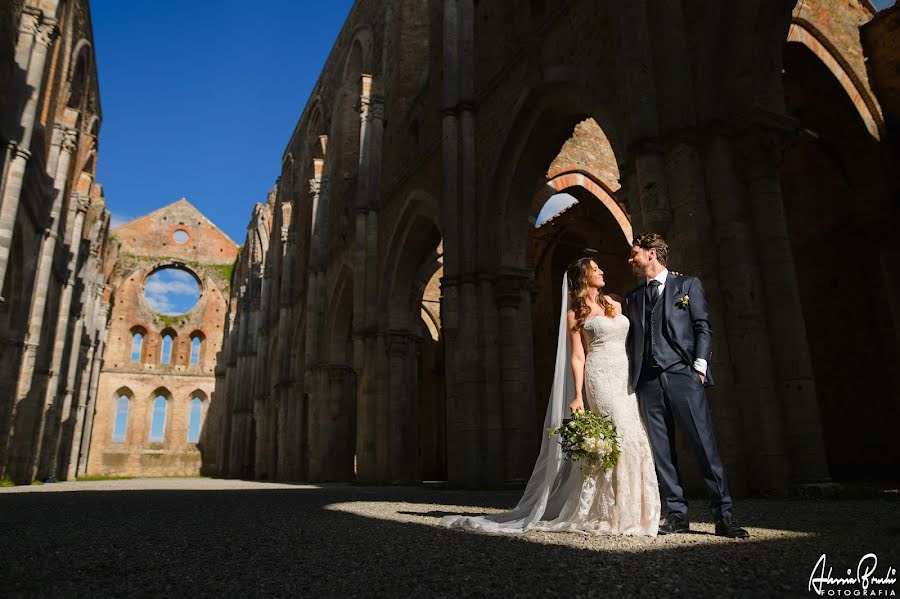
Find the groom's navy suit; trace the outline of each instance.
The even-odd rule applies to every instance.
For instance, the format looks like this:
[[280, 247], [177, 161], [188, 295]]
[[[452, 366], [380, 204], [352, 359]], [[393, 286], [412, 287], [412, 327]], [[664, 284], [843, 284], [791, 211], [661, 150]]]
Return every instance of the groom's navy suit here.
[[[732, 502], [716, 445], [712, 421], [703, 384], [693, 366], [697, 357], [709, 361], [711, 354], [711, 333], [708, 320], [708, 310], [702, 286], [697, 278], [669, 273], [658, 299], [652, 301], [650, 287], [646, 282], [626, 295], [623, 310], [630, 321], [629, 346], [631, 365], [631, 381], [638, 398], [652, 449], [659, 483], [669, 514], [687, 518], [687, 506], [680, 483], [675, 450], [674, 423], [678, 424], [686, 439], [699, 466], [711, 498], [711, 508], [716, 519], [732, 516]], [[711, 373], [707, 368], [705, 385], [713, 385]]]

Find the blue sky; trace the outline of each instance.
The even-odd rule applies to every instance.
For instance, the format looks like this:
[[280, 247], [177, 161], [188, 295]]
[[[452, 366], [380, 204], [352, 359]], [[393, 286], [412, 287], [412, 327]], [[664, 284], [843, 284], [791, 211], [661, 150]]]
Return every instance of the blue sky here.
[[243, 243], [253, 204], [264, 201], [279, 174], [282, 154], [353, 1], [270, 0], [262, 4], [236, 0], [90, 0], [103, 116], [98, 157], [98, 182], [102, 184], [116, 225], [185, 197], [237, 243]]
[[[185, 197], [237, 243], [243, 243], [253, 204], [263, 201], [279, 174], [282, 154], [353, 1], [272, 0], [258, 5], [243, 0], [90, 0], [103, 113], [97, 179], [103, 185], [115, 226]], [[879, 9], [890, 5], [895, 0], [874, 0]]]

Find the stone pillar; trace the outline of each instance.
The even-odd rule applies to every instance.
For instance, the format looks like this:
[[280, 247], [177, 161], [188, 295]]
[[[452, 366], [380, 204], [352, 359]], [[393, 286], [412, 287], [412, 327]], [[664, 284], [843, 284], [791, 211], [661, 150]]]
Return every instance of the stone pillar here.
[[87, 472], [97, 396], [99, 391], [100, 370], [103, 364], [109, 329], [109, 313], [112, 305], [103, 300], [100, 310], [99, 338], [95, 345], [90, 381], [90, 390], [85, 410], [84, 423], [83, 427], [79, 428], [76, 433], [81, 435], [77, 472], [77, 476], [86, 476]]
[[649, 37], [647, 7], [645, 2], [626, 1], [620, 2], [618, 30], [621, 53], [619, 60], [619, 68], [624, 78], [624, 103], [628, 106], [627, 115], [628, 138], [632, 145], [630, 149], [633, 157], [637, 196], [634, 200], [640, 207], [640, 220], [644, 231], [657, 232], [665, 236], [671, 224], [671, 215], [662, 149], [656, 140], [659, 134], [659, 124], [657, 94], [654, 79], [654, 68]]
[[[25, 484], [31, 482], [33, 474], [33, 465], [37, 458], [34, 454], [41, 417], [36, 398], [31, 398], [31, 403], [22, 404], [33, 392], [33, 380], [38, 348], [42, 334], [46, 303], [58, 236], [59, 220], [70, 160], [77, 144], [77, 131], [71, 128], [56, 126], [60, 143], [60, 154], [54, 178], [53, 199], [48, 222], [40, 248], [26, 335], [14, 402], [11, 427], [9, 436], [10, 454], [9, 472], [14, 481]], [[26, 410], [19, 410], [24, 405]]]
[[[96, 272], [99, 265], [95, 262], [99, 253], [100, 246], [99, 241], [91, 242], [89, 263], [95, 275], [83, 293], [86, 318], [85, 327], [87, 338], [83, 338], [87, 345], [82, 368], [76, 368], [79, 379], [78, 393], [69, 419], [70, 423], [63, 432], [71, 441], [67, 447], [64, 443], [63, 448], [68, 447], [68, 459], [60, 469], [60, 479], [73, 480], [77, 475], [78, 461], [88, 399], [92, 381], [95, 351], [98, 344], [100, 333], [99, 328], [104, 328], [106, 323], [100, 320], [101, 313], [102, 285], [96, 282], [96, 278], [102, 280], [102, 272]], [[69, 371], [66, 392], [76, 385], [76, 372]]]
[[828, 482], [829, 476], [811, 358], [788, 230], [777, 167], [780, 160], [781, 136], [779, 132], [754, 129], [743, 136], [740, 145], [751, 215], [755, 230], [756, 246], [763, 277], [759, 300], [765, 303], [778, 396], [783, 410], [785, 438], [790, 460], [791, 482], [795, 484]]
[[21, 135], [18, 141], [11, 141], [7, 149], [6, 170], [0, 193], [0, 281], [5, 280], [14, 227], [27, 165], [30, 158], [30, 146], [35, 123], [37, 107], [42, 87], [47, 54], [57, 31], [57, 21], [45, 15], [38, 17], [31, 11], [24, 11], [21, 19], [20, 36], [20, 45], [17, 49], [17, 58], [24, 54], [27, 46], [29, 58], [27, 63], [25, 85], [26, 98], [18, 125]]
[[533, 274], [529, 271], [504, 268], [496, 280], [495, 291], [499, 329], [498, 339], [500, 364], [501, 406], [505, 461], [503, 477], [505, 481], [525, 481], [531, 473], [542, 436], [535, 428], [534, 415], [536, 410], [533, 383], [533, 345], [531, 335], [531, 295]]
[[478, 264], [477, 235], [491, 233], [478, 231], [476, 217], [477, 195], [476, 176], [474, 93], [474, 8], [472, 0], [444, 0], [442, 120], [442, 187], [441, 216], [445, 258], [443, 283], [442, 321], [446, 350], [448, 477], [452, 483], [467, 486], [479, 486], [490, 480], [490, 473], [482, 467], [484, 434], [481, 410], [485, 401], [483, 358], [479, 321], [480, 305], [477, 277]]
[[718, 250], [719, 273], [724, 310], [725, 330], [734, 380], [731, 402], [740, 407], [744, 430], [745, 451], [752, 487], [759, 491], [784, 489], [791, 478], [785, 449], [782, 415], [777, 395], [769, 334], [766, 324], [763, 284], [754, 243], [753, 228], [745, 201], [746, 192], [738, 177], [732, 141], [715, 133], [706, 145], [705, 173]]
[[[69, 336], [72, 299], [74, 288], [77, 283], [77, 271], [81, 249], [84, 218], [91, 201], [87, 193], [71, 193], [71, 201], [73, 208], [74, 218], [69, 222], [70, 228], [69, 233], [66, 237], [70, 238], [69, 258], [67, 266], [68, 277], [63, 286], [59, 304], [52, 353], [49, 379], [40, 410], [41, 417], [38, 426], [36, 452], [36, 464], [41, 472], [35, 472], [43, 476], [55, 475], [56, 451], [58, 447], [58, 421], [68, 413], [71, 403], [72, 389], [68, 377], [74, 378], [78, 357], [81, 351], [81, 335], [83, 328], [83, 314], [78, 316]], [[67, 384], [64, 391], [61, 405], [58, 397], [60, 377], [67, 340], [71, 341], [70, 346], [70, 363], [67, 369]]]
[[278, 337], [279, 349], [273, 395], [278, 398], [279, 411], [278, 416], [278, 431], [276, 465], [279, 480], [297, 480], [296, 473], [297, 461], [295, 437], [301, 432], [295, 427], [295, 416], [299, 399], [292, 396], [292, 379], [291, 365], [292, 345], [298, 341], [291, 338], [292, 311], [291, 306], [293, 291], [294, 262], [297, 249], [297, 233], [290, 226], [290, 210], [283, 211], [289, 216], [283, 222], [281, 233], [282, 245], [282, 265], [280, 295], [278, 299], [279, 308]]
[[417, 349], [421, 340], [414, 334], [404, 331], [396, 331], [388, 334], [386, 351], [389, 359], [390, 409], [389, 417], [390, 427], [388, 452], [390, 468], [388, 481], [393, 482], [410, 482], [419, 480], [419, 474], [417, 401], [418, 387]]
[[73, 480], [77, 479], [78, 461], [85, 417], [86, 404], [82, 403], [82, 398], [86, 399], [90, 387], [93, 368], [95, 344], [91, 343], [87, 349], [84, 361], [84, 370], [82, 374], [78, 400], [72, 415], [72, 439], [69, 448], [68, 461], [65, 465], [65, 475], [60, 477], [63, 480]]
[[387, 448], [379, 446], [377, 441], [378, 411], [384, 407], [378, 392], [375, 354], [378, 350], [377, 336], [378, 324], [379, 270], [381, 265], [378, 259], [378, 212], [380, 193], [380, 179], [383, 149], [384, 111], [383, 99], [374, 93], [372, 77], [363, 75], [360, 118], [361, 154], [359, 181], [356, 209], [355, 251], [354, 256], [355, 276], [359, 289], [354, 293], [353, 362], [357, 374], [356, 421], [356, 435], [355, 446], [360, 480], [371, 482], [377, 480], [378, 465], [387, 463]]

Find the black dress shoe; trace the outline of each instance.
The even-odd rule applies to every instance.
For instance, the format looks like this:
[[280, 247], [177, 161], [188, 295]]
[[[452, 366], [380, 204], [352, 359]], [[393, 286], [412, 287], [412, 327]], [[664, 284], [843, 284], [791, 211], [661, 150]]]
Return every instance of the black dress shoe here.
[[663, 523], [659, 525], [658, 531], [658, 535], [664, 535], [690, 532], [689, 522], [686, 516], [680, 516], [672, 514], [668, 515]]
[[730, 538], [747, 538], [751, 535], [747, 531], [739, 526], [734, 518], [730, 516], [726, 516], [716, 522], [715, 529], [715, 534], [718, 536], [722, 536]]

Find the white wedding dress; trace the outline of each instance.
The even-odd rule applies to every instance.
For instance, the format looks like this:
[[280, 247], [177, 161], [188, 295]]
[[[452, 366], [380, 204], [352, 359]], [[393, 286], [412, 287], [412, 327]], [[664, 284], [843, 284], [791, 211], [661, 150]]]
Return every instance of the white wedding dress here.
[[[618, 315], [613, 318], [602, 316], [589, 317], [583, 329], [587, 344], [584, 383], [589, 410], [608, 413], [616, 426], [621, 455], [617, 465], [607, 473], [601, 470], [582, 476], [581, 466], [566, 459], [556, 438], [544, 439], [535, 467], [522, 498], [513, 510], [505, 513], [474, 517], [461, 515], [445, 516], [440, 525], [496, 534], [513, 534], [533, 530], [578, 532], [592, 534], [656, 535], [660, 517], [660, 499], [652, 454], [635, 395], [630, 391], [628, 381], [629, 366], [626, 345], [629, 323], [627, 317]], [[544, 430], [558, 425], [568, 414], [568, 405], [574, 394], [566, 331], [566, 314], [563, 308], [553, 388], [544, 425]], [[567, 306], [567, 288], [564, 276], [562, 306]]]

